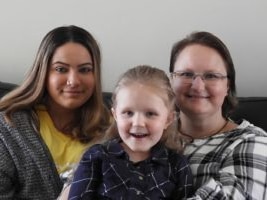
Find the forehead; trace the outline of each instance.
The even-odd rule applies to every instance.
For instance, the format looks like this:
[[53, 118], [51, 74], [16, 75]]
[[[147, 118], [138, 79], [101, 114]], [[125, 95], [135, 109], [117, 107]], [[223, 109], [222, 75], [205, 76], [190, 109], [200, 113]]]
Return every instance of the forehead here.
[[167, 90], [165, 93], [162, 88], [159, 88], [154, 86], [150, 84], [141, 83], [137, 82], [132, 82], [134, 83], [129, 83], [126, 85], [120, 87], [117, 92], [116, 97], [116, 101], [125, 102], [126, 102], [126, 98], [131, 100], [135, 99], [134, 101], [142, 102], [142, 100], [144, 100], [143, 102], [148, 102], [149, 105], [149, 100], [151, 101], [155, 100], [156, 101], [162, 101], [164, 104], [169, 105], [166, 103], [167, 99]]
[[62, 58], [67, 59], [65, 58], [72, 59], [82, 59], [80, 58], [86, 59], [90, 59], [91, 61], [91, 55], [87, 48], [82, 45], [83, 44], [72, 42], [68, 42], [56, 48], [53, 54], [52, 59], [58, 58], [58, 59]]
[[196, 69], [197, 68], [207, 70], [218, 70], [222, 71], [226, 70], [226, 66], [224, 61], [220, 54], [214, 49], [210, 47], [198, 44], [193, 44], [185, 47], [180, 53], [177, 57], [175, 64], [175, 69], [178, 68]]

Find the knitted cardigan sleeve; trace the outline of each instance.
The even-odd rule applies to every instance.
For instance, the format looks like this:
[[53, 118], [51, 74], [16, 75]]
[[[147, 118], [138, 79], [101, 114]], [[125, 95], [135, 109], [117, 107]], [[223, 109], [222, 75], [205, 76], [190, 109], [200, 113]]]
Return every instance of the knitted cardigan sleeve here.
[[43, 141], [39, 133], [36, 133], [31, 125], [31, 122], [29, 116], [26, 112], [18, 112], [13, 115], [13, 121], [14, 125], [7, 124], [3, 117], [3, 113], [0, 113], [0, 188], [0, 200], [11, 199], [56, 199], [62, 188], [62, 183], [60, 179], [51, 155], [47, 147]]
[[2, 140], [0, 140], [0, 153], [1, 151], [0, 158], [0, 199], [12, 199], [14, 196], [15, 191], [16, 187], [14, 187], [14, 184], [16, 184], [16, 182], [14, 178], [16, 177], [16, 171], [12, 158], [9, 153]]

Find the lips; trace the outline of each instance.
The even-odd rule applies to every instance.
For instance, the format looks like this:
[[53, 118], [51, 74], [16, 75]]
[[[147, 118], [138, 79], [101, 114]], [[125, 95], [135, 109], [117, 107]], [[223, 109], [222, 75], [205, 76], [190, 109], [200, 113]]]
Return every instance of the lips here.
[[134, 133], [130, 133], [130, 135], [136, 138], [143, 138], [149, 135], [147, 134]]
[[129, 132], [130, 135], [136, 138], [143, 138], [149, 135], [147, 131], [144, 127], [132, 127], [130, 131]]
[[207, 98], [209, 97], [202, 96], [188, 95], [189, 98]]
[[71, 93], [76, 94], [81, 93], [81, 91], [77, 90], [68, 90], [63, 92], [67, 93]]
[[186, 96], [190, 98], [208, 98], [208, 96], [206, 95], [192, 94], [187, 94]]
[[76, 98], [80, 96], [82, 94], [84, 94], [79, 90], [80, 91], [76, 90], [66, 90], [68, 91], [64, 91], [64, 96], [68, 97], [69, 98]]

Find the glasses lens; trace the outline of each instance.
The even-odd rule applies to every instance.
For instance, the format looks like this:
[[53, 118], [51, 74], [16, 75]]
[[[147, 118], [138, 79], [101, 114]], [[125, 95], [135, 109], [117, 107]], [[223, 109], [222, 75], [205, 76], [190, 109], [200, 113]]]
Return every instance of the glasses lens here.
[[214, 85], [221, 81], [222, 80], [228, 77], [219, 73], [208, 72], [206, 73], [198, 73], [183, 71], [179, 71], [171, 74], [172, 78], [175, 79], [176, 79], [185, 84], [190, 84], [199, 76], [206, 85]]

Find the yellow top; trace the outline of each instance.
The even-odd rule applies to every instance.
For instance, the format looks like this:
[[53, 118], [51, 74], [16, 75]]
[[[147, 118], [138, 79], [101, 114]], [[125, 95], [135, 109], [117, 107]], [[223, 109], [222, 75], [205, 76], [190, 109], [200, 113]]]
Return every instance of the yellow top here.
[[49, 149], [51, 153], [57, 168], [57, 169], [60, 175], [61, 174], [65, 172], [70, 171], [76, 167], [79, 162], [79, 161], [85, 150], [91, 146], [93, 144], [83, 144], [76, 140], [64, 134], [56, 129], [53, 123], [51, 118], [46, 109], [45, 106], [41, 105], [37, 107], [37, 112], [40, 122], [40, 132], [42, 137]]

